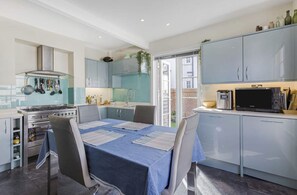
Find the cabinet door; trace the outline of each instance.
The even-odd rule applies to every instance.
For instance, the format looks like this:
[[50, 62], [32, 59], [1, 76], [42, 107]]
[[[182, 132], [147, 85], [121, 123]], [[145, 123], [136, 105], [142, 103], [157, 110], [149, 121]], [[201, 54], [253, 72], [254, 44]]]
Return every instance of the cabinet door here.
[[280, 29], [255, 34], [246, 36], [245, 35], [243, 40], [244, 50], [244, 80], [249, 82], [268, 81], [277, 81], [292, 80], [295, 78], [294, 51], [294, 33], [294, 28], [290, 27], [286, 28]]
[[273, 174], [297, 180], [297, 120], [285, 119], [268, 118], [260, 117], [243, 117], [243, 166], [249, 168]]
[[108, 86], [108, 64], [105, 62], [99, 61], [98, 64], [98, 87], [101, 88], [107, 88]]
[[105, 107], [101, 108], [99, 108], [99, 112], [100, 112], [101, 119], [103, 119], [107, 118], [107, 108]]
[[86, 87], [98, 87], [98, 64], [96, 60], [87, 59], [85, 60], [86, 72], [85, 78], [86, 80]]
[[0, 165], [2, 165], [10, 162], [11, 156], [10, 157], [11, 151], [11, 138], [10, 119], [0, 119], [0, 154], [1, 152], [0, 159]]
[[120, 115], [119, 110], [118, 108], [107, 108], [107, 114], [108, 118], [116, 119], [120, 119]]
[[234, 115], [212, 114], [200, 113], [199, 124], [197, 131], [200, 140], [205, 153], [206, 157], [226, 162], [238, 165], [240, 164], [240, 117]]
[[133, 121], [134, 117], [134, 109], [120, 109], [120, 112], [121, 120], [129, 121]]
[[137, 73], [138, 71], [138, 64], [136, 58], [131, 58], [127, 59], [124, 59], [123, 62], [123, 73], [126, 74], [130, 74]]
[[201, 55], [202, 59], [201, 61], [202, 75], [202, 84], [221, 83], [226, 83], [239, 82], [243, 80], [242, 77], [242, 36], [241, 37], [231, 39], [214, 42], [206, 43], [202, 45], [202, 51]]

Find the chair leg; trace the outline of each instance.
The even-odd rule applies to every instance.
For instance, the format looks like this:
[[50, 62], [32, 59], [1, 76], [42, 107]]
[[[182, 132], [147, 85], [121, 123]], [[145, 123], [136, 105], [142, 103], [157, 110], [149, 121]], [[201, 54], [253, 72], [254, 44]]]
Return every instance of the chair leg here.
[[187, 194], [190, 195], [197, 195], [198, 193], [196, 185], [197, 185], [197, 168], [196, 163], [192, 163], [191, 166], [191, 167], [188, 173], [187, 174]]
[[90, 188], [90, 190], [94, 190], [93, 195], [97, 195], [97, 193], [99, 190], [100, 185], [99, 184], [95, 185], [95, 186]]

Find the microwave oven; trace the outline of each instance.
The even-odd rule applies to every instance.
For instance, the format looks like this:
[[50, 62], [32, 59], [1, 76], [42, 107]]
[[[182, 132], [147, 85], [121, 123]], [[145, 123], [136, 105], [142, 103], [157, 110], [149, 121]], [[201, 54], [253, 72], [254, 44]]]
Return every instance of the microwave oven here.
[[270, 88], [241, 88], [235, 89], [235, 102], [236, 110], [241, 111], [248, 111], [269, 112], [282, 112], [282, 96], [281, 89], [278, 87], [274, 87]]

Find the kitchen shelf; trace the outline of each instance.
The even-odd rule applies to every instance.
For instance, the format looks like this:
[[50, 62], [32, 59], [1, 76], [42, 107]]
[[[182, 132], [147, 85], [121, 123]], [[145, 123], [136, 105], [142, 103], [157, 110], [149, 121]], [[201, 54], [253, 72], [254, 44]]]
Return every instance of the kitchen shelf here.
[[[23, 124], [22, 117], [18, 117], [14, 118], [11, 118], [11, 157], [11, 169], [13, 169], [17, 167], [22, 167], [23, 143], [22, 144], [23, 136]], [[17, 136], [18, 136], [20, 141], [20, 143], [16, 144], [13, 143], [14, 137]], [[17, 158], [14, 157], [17, 156]]]

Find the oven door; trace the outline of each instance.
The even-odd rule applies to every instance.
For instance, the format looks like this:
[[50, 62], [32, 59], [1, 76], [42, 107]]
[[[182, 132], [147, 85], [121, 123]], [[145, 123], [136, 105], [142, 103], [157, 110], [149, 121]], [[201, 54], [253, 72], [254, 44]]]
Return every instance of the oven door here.
[[28, 138], [27, 136], [28, 142], [27, 146], [28, 148], [28, 155], [29, 157], [33, 156], [38, 155], [42, 144], [45, 136], [46, 131], [50, 128], [50, 122], [48, 121], [38, 121], [34, 122], [29, 122], [28, 125]]

